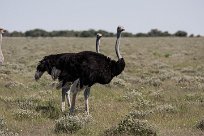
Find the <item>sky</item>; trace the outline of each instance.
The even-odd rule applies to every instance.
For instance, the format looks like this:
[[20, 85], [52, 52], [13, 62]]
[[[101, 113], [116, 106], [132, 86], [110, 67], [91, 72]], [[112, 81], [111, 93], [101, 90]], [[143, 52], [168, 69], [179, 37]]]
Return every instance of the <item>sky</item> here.
[[118, 25], [124, 26], [127, 32], [135, 33], [142, 32], [147, 32], [151, 30], [156, 28], [162, 31], [167, 31], [173, 33], [179, 30], [183, 30], [189, 33], [198, 34], [204, 35], [204, 0], [0, 0], [0, 26], [6, 29], [11, 32], [15, 30], [25, 32], [25, 31], [37, 28], [43, 29], [48, 31], [57, 30], [84, 30], [93, 29], [97, 30], [102, 29], [111, 32], [115, 32]]

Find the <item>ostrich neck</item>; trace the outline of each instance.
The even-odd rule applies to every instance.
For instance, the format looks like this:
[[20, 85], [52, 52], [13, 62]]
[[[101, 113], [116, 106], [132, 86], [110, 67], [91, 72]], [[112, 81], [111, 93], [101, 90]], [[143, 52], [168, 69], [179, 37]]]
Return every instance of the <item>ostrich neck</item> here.
[[0, 34], [0, 48], [1, 50], [2, 38], [2, 34]]
[[0, 64], [2, 64], [4, 60], [4, 57], [1, 49], [2, 39], [2, 34], [0, 32]]
[[100, 46], [100, 40], [98, 38], [96, 41], [96, 52], [99, 53], [100, 53], [99, 49], [100, 50], [99, 44]]
[[121, 33], [117, 33], [117, 38], [115, 46], [116, 56], [117, 54], [118, 59], [121, 59], [122, 57], [120, 53], [120, 48], [119, 50], [120, 42]]
[[0, 56], [2, 56], [1, 43], [2, 45], [2, 34], [0, 34]]

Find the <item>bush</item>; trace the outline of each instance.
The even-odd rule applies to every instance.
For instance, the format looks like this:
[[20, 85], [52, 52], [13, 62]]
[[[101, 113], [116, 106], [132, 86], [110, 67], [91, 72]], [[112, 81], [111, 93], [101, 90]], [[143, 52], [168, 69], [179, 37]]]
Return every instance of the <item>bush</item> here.
[[47, 101], [40, 104], [36, 107], [36, 111], [41, 112], [42, 115], [49, 118], [54, 119], [55, 119], [59, 118], [61, 111], [59, 108], [59, 106], [52, 100], [48, 101]]
[[177, 31], [174, 35], [174, 36], [181, 37], [187, 37], [188, 33], [187, 35], [187, 32], [183, 31]]
[[50, 34], [46, 31], [41, 29], [33, 29], [35, 30], [30, 30], [25, 32], [25, 36], [28, 37], [45, 37], [49, 35]]
[[168, 104], [163, 104], [165, 105], [160, 105], [155, 108], [154, 111], [154, 112], [163, 113], [175, 113], [179, 110], [177, 108], [173, 106]]
[[71, 116], [67, 115], [67, 116], [62, 117], [56, 121], [55, 128], [55, 132], [58, 133], [62, 132], [65, 133], [73, 133], [79, 130], [89, 122], [90, 122], [91, 116], [80, 116], [82, 115], [76, 116]]
[[204, 131], [204, 119], [200, 120], [202, 121], [197, 122], [196, 127], [196, 128], [201, 130]]
[[16, 111], [14, 111], [13, 115], [14, 115], [16, 120], [20, 120], [20, 121], [28, 119], [35, 119], [39, 117], [39, 114], [35, 112], [28, 110], [24, 110], [20, 109]]
[[4, 128], [6, 123], [5, 122], [3, 118], [1, 116], [0, 119], [0, 130]]
[[150, 125], [149, 124], [146, 120], [140, 120], [134, 117], [134, 116], [129, 115], [127, 116], [116, 126], [109, 129], [104, 132], [105, 135], [108, 136], [118, 136], [118, 135], [122, 136], [126, 135], [139, 136], [155, 136], [157, 135], [156, 132], [152, 126]]
[[0, 117], [0, 136], [17, 136], [20, 134], [9, 131], [7, 127], [6, 128], [6, 123], [4, 119], [2, 118], [4, 117]]

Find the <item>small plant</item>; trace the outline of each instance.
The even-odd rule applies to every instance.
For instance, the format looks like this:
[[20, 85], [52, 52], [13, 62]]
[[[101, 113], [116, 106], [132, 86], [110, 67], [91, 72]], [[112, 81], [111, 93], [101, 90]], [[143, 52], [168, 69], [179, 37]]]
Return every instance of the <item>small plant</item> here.
[[126, 135], [143, 136], [155, 136], [157, 135], [156, 132], [152, 126], [148, 124], [149, 123], [145, 120], [141, 120], [137, 119], [132, 116], [127, 116], [115, 127], [111, 128], [107, 130], [106, 130], [104, 134], [107, 136], [119, 136], [117, 135], [121, 136]]
[[177, 110], [177, 108], [171, 105], [166, 104], [164, 105], [160, 105], [156, 107], [153, 111], [155, 112], [164, 113], [175, 113]]
[[132, 111], [127, 115], [137, 119], [144, 119], [149, 113], [150, 112], [138, 111], [139, 110], [136, 110]]
[[91, 118], [92, 120], [91, 116], [80, 116], [82, 115], [76, 116], [68, 116], [70, 115], [62, 117], [56, 121], [55, 128], [55, 132], [58, 133], [62, 132], [65, 133], [73, 133], [79, 130], [89, 122], [90, 122]]
[[7, 130], [0, 130], [0, 136], [19, 136], [19, 134], [17, 133], [11, 132]]
[[4, 128], [6, 123], [5, 122], [3, 118], [4, 117], [0, 117], [0, 130]]
[[197, 121], [196, 128], [201, 130], [204, 131], [204, 119], [200, 120], [198, 123]]
[[14, 115], [16, 120], [20, 120], [21, 121], [27, 119], [32, 119], [30, 120], [34, 119], [39, 118], [39, 114], [29, 110], [24, 110], [20, 109], [16, 111], [14, 111], [13, 115]]
[[40, 113], [45, 117], [52, 118], [50, 119], [55, 119], [59, 118], [61, 112], [58, 105], [52, 100], [44, 102], [41, 104], [40, 104], [36, 107], [36, 111], [38, 112], [42, 112]]
[[164, 58], [167, 58], [171, 55], [168, 53], [167, 52], [164, 56], [166, 57]]
[[24, 109], [25, 110], [30, 109], [28, 110], [35, 109], [36, 108], [39, 102], [40, 101], [34, 98], [27, 98], [29, 99], [20, 98], [18, 99], [16, 99], [15, 102], [20, 109]]

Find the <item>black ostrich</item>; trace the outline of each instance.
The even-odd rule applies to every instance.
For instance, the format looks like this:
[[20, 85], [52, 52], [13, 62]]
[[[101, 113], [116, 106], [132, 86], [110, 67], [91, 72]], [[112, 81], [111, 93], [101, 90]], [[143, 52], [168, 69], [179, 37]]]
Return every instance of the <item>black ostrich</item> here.
[[[117, 29], [117, 38], [116, 42], [115, 47], [116, 54], [118, 58], [118, 61], [112, 60], [108, 57], [102, 54], [89, 51], [85, 51], [74, 54], [72, 56], [66, 55], [62, 56], [58, 61], [56, 67], [57, 71], [61, 71], [59, 72], [51, 72], [53, 73], [52, 78], [53, 76], [55, 80], [57, 77], [59, 81], [63, 82], [62, 86], [66, 84], [65, 83], [74, 81], [79, 78], [80, 84], [80, 88], [76, 86], [74, 90], [86, 87], [86, 88], [84, 92], [85, 102], [85, 109], [88, 114], [89, 114], [88, 98], [90, 93], [90, 89], [93, 84], [97, 83], [104, 84], [108, 84], [113, 78], [114, 77], [118, 75], [124, 70], [125, 66], [125, 62], [120, 53], [119, 47], [120, 43], [121, 32], [125, 29], [121, 26], [120, 25]], [[75, 106], [76, 93], [74, 93], [72, 99], [71, 107], [70, 112], [73, 113]]]
[[[54, 54], [47, 56], [46, 56], [40, 61], [36, 69], [35, 75], [35, 79], [36, 81], [40, 79], [43, 74], [46, 70], [49, 75], [53, 75], [52, 72], [59, 74], [60, 74], [60, 71], [56, 71], [58, 70], [54, 67], [56, 67], [57, 61], [60, 57], [65, 56], [67, 57], [70, 56], [74, 55], [76, 53], [63, 53], [59, 54]], [[65, 111], [65, 96], [67, 100], [67, 102], [69, 107], [71, 107], [70, 95], [70, 91], [69, 90], [70, 84], [68, 83], [67, 82], [65, 87], [64, 85], [62, 88], [62, 99], [61, 110], [64, 111]], [[99, 52], [100, 39], [102, 36], [102, 34], [98, 33], [97, 32], [96, 41], [96, 52]], [[74, 91], [72, 86], [75, 86], [79, 84], [79, 80], [76, 80], [71, 86], [70, 90]], [[59, 86], [57, 88], [61, 87], [60, 86], [60, 83]]]

